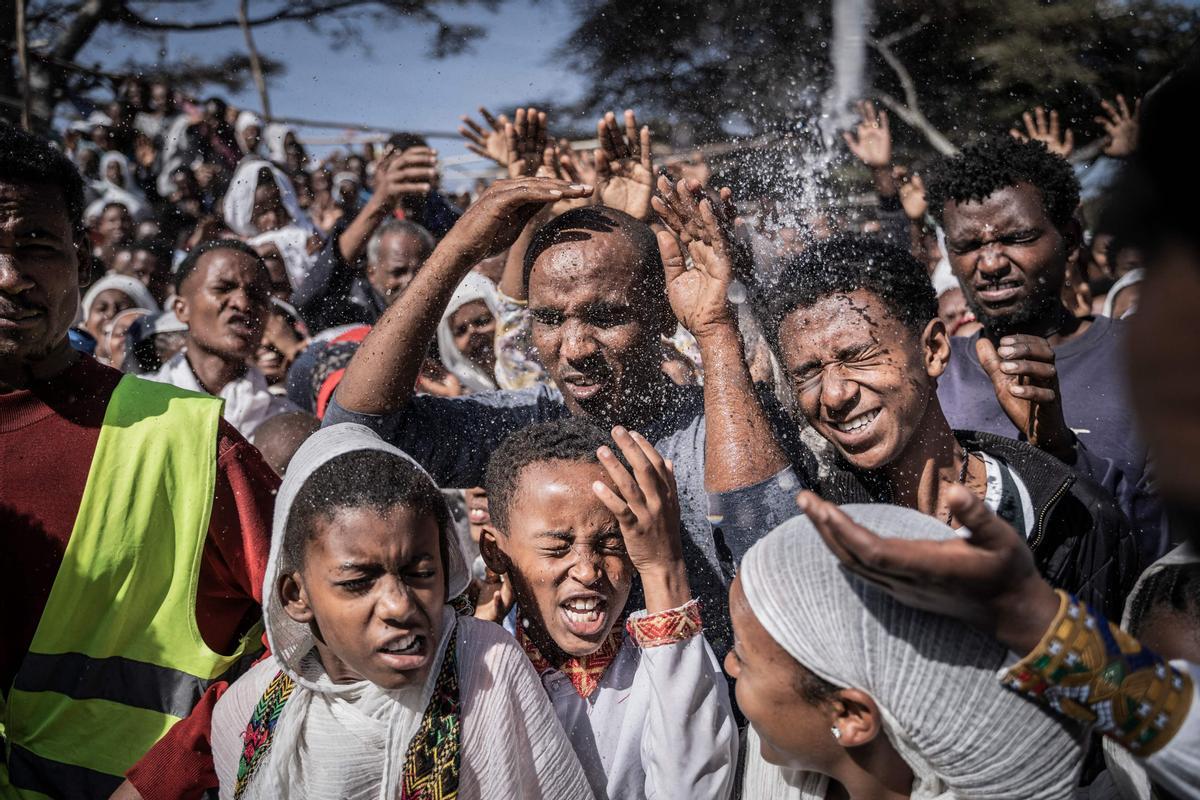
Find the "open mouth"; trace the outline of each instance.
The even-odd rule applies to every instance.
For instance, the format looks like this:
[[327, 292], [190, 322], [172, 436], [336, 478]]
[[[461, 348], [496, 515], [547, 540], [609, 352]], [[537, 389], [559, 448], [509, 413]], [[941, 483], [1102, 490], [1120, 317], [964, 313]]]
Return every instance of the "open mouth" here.
[[1004, 305], [1017, 299], [1023, 294], [1024, 284], [1021, 280], [1004, 280], [994, 283], [989, 283], [981, 285], [976, 285], [975, 292], [978, 299], [985, 304], [994, 305]]
[[880, 408], [856, 415], [843, 421], [830, 421], [826, 423], [833, 429], [834, 437], [839, 445], [845, 448], [853, 448], [864, 443], [869, 439], [874, 423], [880, 415]]
[[604, 385], [604, 381], [594, 378], [577, 374], [574, 374], [563, 378], [564, 389], [578, 401], [584, 401], [592, 398], [600, 392]]
[[426, 637], [419, 634], [411, 633], [406, 635], [393, 638], [377, 650], [383, 660], [395, 670], [409, 670], [417, 668], [424, 663], [426, 656]]
[[593, 637], [603, 632], [607, 626], [607, 602], [602, 596], [579, 596], [571, 598], [560, 604], [560, 614], [567, 628], [575, 635], [584, 638]]

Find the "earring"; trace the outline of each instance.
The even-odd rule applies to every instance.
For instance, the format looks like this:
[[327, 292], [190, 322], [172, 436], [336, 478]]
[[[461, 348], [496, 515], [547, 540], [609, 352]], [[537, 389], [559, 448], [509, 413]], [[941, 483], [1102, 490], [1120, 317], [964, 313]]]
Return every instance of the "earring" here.
[[840, 740], [842, 733], [838, 727], [832, 725], [831, 732], [835, 740]]

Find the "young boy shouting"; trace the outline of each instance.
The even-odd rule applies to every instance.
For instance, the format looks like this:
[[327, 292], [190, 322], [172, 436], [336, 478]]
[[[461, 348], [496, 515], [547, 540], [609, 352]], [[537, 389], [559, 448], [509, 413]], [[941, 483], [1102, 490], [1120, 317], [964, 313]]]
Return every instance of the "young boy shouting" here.
[[[534, 665], [598, 798], [684, 797], [726, 798], [731, 794], [739, 742], [726, 686], [713, 652], [702, 634], [699, 610], [689, 588], [680, 544], [679, 509], [673, 469], [643, 436], [616, 426], [611, 439], [588, 421], [572, 418], [528, 427], [511, 434], [490, 459], [486, 477], [492, 524], [483, 531], [480, 548], [488, 566], [511, 582], [517, 605], [515, 634]], [[646, 607], [631, 614], [626, 607], [635, 578], [640, 579]]]

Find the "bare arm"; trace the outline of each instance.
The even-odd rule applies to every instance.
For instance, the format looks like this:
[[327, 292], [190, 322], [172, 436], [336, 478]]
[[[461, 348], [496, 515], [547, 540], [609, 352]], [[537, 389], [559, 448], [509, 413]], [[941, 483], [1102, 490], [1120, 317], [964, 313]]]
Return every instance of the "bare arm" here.
[[436, 152], [428, 148], [418, 147], [406, 150], [402, 153], [391, 153], [382, 160], [378, 166], [376, 176], [376, 190], [364, 207], [342, 234], [338, 242], [340, 253], [345, 263], [353, 265], [362, 253], [372, 233], [394, 210], [399, 201], [406, 195], [425, 195], [430, 189], [436, 177]]
[[[666, 273], [669, 300], [678, 319], [694, 336], [701, 352], [705, 372], [704, 399], [706, 417], [705, 486], [710, 493], [726, 492], [759, 483], [781, 472], [788, 464], [758, 397], [746, 363], [735, 316], [727, 296], [734, 277], [733, 211], [728, 188], [721, 191], [720, 209], [704, 196], [699, 182], [685, 179], [674, 186], [664, 178], [659, 179], [660, 196], [653, 199], [654, 208], [675, 235], [662, 231], [656, 234]], [[686, 245], [694, 266], [688, 270], [679, 243]]]
[[348, 411], [364, 414], [389, 414], [403, 409], [410, 399], [429, 343], [444, 310], [457, 285], [475, 263], [509, 246], [530, 218], [545, 205], [565, 197], [586, 197], [593, 191], [590, 186], [539, 178], [525, 178], [497, 182], [488, 188], [453, 227], [424, 264], [400, 299], [387, 310], [352, 360], [336, 395], [339, 404]]

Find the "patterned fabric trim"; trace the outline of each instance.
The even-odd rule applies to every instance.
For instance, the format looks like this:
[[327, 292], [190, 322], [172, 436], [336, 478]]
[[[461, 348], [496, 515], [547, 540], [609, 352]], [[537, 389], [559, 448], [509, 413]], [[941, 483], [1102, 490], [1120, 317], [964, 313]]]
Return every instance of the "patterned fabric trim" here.
[[579, 696], [585, 699], [591, 696], [598, 688], [606, 670], [613, 662], [620, 648], [624, 635], [623, 626], [615, 625], [607, 638], [598, 650], [589, 655], [569, 658], [560, 665], [556, 666], [543, 656], [536, 646], [525, 634], [523, 624], [516, 627], [516, 638], [529, 658], [539, 676], [549, 671], [557, 670], [562, 672], [571, 682]]
[[[457, 670], [456, 633], [452, 630], [440, 673], [428, 706], [406, 753], [401, 800], [447, 800], [457, 797], [460, 765], [461, 707]], [[295, 687], [294, 681], [281, 671], [276, 674], [256, 706], [244, 735], [244, 748], [239, 763], [234, 793], [235, 800], [240, 799], [258, 767], [265, 760], [280, 713]]]
[[454, 610], [457, 616], [473, 616], [475, 612], [475, 606], [468, 596], [466, 591], [450, 599], [447, 604]]
[[678, 643], [692, 638], [703, 630], [699, 603], [694, 599], [680, 607], [652, 614], [642, 611], [634, 612], [626, 622], [626, 630], [640, 648], [648, 648]]
[[428, 706], [406, 754], [401, 800], [446, 800], [457, 797], [459, 780], [461, 725], [461, 704], [457, 672], [456, 633], [452, 630], [440, 673]]
[[251, 779], [269, 751], [272, 738], [280, 713], [295, 687], [294, 681], [280, 670], [274, 677], [256, 705], [243, 736], [243, 750], [240, 758], [235, 782], [234, 795], [235, 800], [240, 800]]
[[1189, 711], [1193, 690], [1190, 676], [1180, 672], [1075, 597], [1057, 589], [1061, 599], [1060, 610], [1039, 645], [1031, 653], [1000, 675], [1003, 682], [1009, 687], [1052, 707], [1071, 718], [1095, 725], [1097, 730], [1141, 758], [1160, 750], [1178, 731]]

